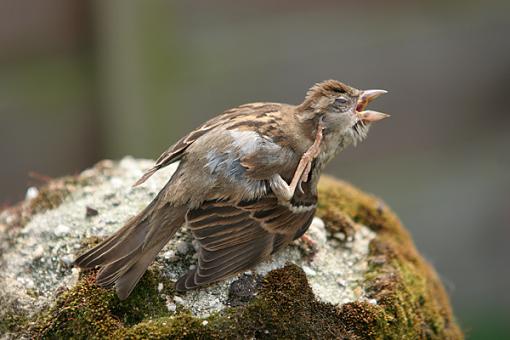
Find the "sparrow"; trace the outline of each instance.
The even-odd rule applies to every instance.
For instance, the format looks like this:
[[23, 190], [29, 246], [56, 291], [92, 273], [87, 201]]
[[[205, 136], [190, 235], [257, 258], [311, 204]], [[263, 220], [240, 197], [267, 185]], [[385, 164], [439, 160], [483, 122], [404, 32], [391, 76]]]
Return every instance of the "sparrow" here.
[[95, 282], [102, 287], [115, 287], [119, 299], [126, 299], [160, 251], [182, 225], [187, 225], [198, 244], [198, 264], [178, 279], [175, 285], [176, 291], [181, 292], [211, 284], [252, 268], [303, 235], [310, 226], [317, 207], [317, 184], [324, 167], [341, 150], [366, 138], [370, 123], [386, 118], [387, 114], [366, 109], [369, 102], [387, 92], [383, 90], [359, 90], [335, 80], [329, 80], [316, 84], [309, 89], [303, 102], [298, 105], [261, 102], [246, 104], [225, 111], [182, 138], [159, 157], [155, 164], [135, 185], [140, 185], [159, 170], [175, 162], [179, 163], [176, 171], [151, 203], [114, 234], [76, 259], [75, 264], [84, 269], [100, 267]]

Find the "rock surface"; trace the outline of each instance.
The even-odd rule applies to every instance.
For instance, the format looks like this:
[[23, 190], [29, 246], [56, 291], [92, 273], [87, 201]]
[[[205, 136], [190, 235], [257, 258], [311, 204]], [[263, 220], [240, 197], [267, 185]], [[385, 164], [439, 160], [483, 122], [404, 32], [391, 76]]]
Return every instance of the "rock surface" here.
[[132, 188], [134, 182], [153, 162], [126, 157], [120, 162], [104, 161], [76, 177], [55, 180], [40, 188], [29, 188], [25, 201], [0, 213], [0, 304], [5, 307], [0, 310], [0, 332], [5, 337], [120, 337], [270, 337], [360, 337], [463, 338], [451, 313], [448, 299], [436, 275], [417, 253], [409, 237], [391, 211], [381, 201], [362, 193], [344, 183], [325, 178], [321, 183], [319, 212], [307, 234], [312, 242], [297, 241], [268, 261], [245, 273], [206, 288], [178, 295], [173, 291], [173, 282], [196, 263], [195, 245], [185, 225], [163, 250], [128, 300], [120, 302], [111, 291], [93, 285], [94, 273], [81, 273], [71, 266], [75, 256], [122, 226], [124, 222], [149, 203], [176, 169], [172, 166], [158, 173], [143, 186]]

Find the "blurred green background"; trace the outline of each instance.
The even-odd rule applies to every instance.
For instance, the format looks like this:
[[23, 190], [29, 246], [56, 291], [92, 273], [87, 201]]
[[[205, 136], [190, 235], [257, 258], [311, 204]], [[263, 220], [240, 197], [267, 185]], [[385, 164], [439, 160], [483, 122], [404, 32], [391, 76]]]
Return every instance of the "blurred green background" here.
[[510, 114], [506, 101], [510, 91], [510, 1], [370, 1], [366, 2], [340, 1], [139, 1], [0, 0], [0, 205], [10, 205], [23, 198], [27, 187], [39, 184], [41, 175], [53, 177], [76, 173], [104, 158], [119, 158], [128, 154], [136, 157], [153, 158], [195, 126], [223, 110], [249, 101], [301, 102], [307, 88], [315, 82], [333, 77], [359, 88], [383, 88], [391, 91], [373, 106], [393, 116], [375, 127], [365, 143], [343, 153], [327, 171], [382, 197], [395, 209], [412, 233], [421, 252], [434, 264], [448, 289], [457, 314], [469, 339], [505, 338], [510, 330], [510, 246]]

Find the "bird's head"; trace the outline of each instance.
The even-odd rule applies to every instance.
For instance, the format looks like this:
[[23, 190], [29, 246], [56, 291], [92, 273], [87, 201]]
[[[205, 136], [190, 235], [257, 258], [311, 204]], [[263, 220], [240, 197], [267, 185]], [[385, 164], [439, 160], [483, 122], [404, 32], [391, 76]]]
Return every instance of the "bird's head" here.
[[328, 80], [316, 84], [309, 90], [303, 103], [298, 106], [299, 111], [303, 120], [316, 120], [321, 119], [325, 127], [324, 134], [326, 136], [337, 137], [344, 145], [354, 143], [363, 139], [366, 137], [370, 124], [388, 117], [390, 115], [376, 111], [366, 109], [370, 102], [381, 95], [388, 92], [384, 90], [358, 90], [335, 80]]

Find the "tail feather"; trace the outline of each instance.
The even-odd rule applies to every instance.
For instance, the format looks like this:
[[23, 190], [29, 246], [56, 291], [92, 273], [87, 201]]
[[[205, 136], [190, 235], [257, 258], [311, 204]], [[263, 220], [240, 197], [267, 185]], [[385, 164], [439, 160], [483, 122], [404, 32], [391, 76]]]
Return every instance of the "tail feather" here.
[[[113, 287], [122, 274], [123, 273], [119, 271], [115, 271], [111, 270], [111, 265], [107, 265], [100, 270], [96, 276], [96, 284], [102, 287], [109, 288]], [[108, 275], [104, 275], [105, 271], [109, 271]]]
[[141, 251], [140, 246], [126, 255], [122, 257], [111, 263], [109, 263], [101, 268], [96, 277], [96, 283], [101, 286], [106, 287], [112, 287], [117, 279], [123, 274], [123, 270], [127, 269], [132, 261], [138, 259]]
[[145, 235], [147, 227], [147, 223], [135, 221], [129, 221], [124, 227], [97, 246], [84, 254], [77, 259], [75, 263], [82, 268], [93, 268], [100, 265], [114, 261], [126, 254], [126, 252], [136, 248]]
[[105, 287], [110, 287], [115, 285], [119, 298], [123, 299], [127, 298], [148, 267], [153, 261], [159, 252], [184, 222], [187, 209], [183, 207], [173, 207], [169, 205], [156, 207], [156, 199], [137, 216], [129, 221], [126, 225], [113, 235], [75, 260], [75, 265], [84, 268], [102, 267], [96, 277], [96, 284]]
[[118, 297], [122, 300], [127, 298], [131, 293], [134, 288], [145, 272], [147, 268], [154, 260], [159, 252], [169, 240], [173, 236], [173, 232], [172, 234], [162, 239], [157, 243], [152, 246], [148, 249], [143, 251], [143, 252], [136, 262], [132, 265], [131, 265], [127, 271], [123, 273], [115, 283], [116, 290]]
[[141, 212], [136, 216], [132, 218], [119, 230], [105, 240], [76, 259], [75, 264], [82, 268], [92, 268], [113, 262], [129, 253], [139, 245], [149, 231], [148, 220], [155, 212], [156, 201], [154, 200]]

